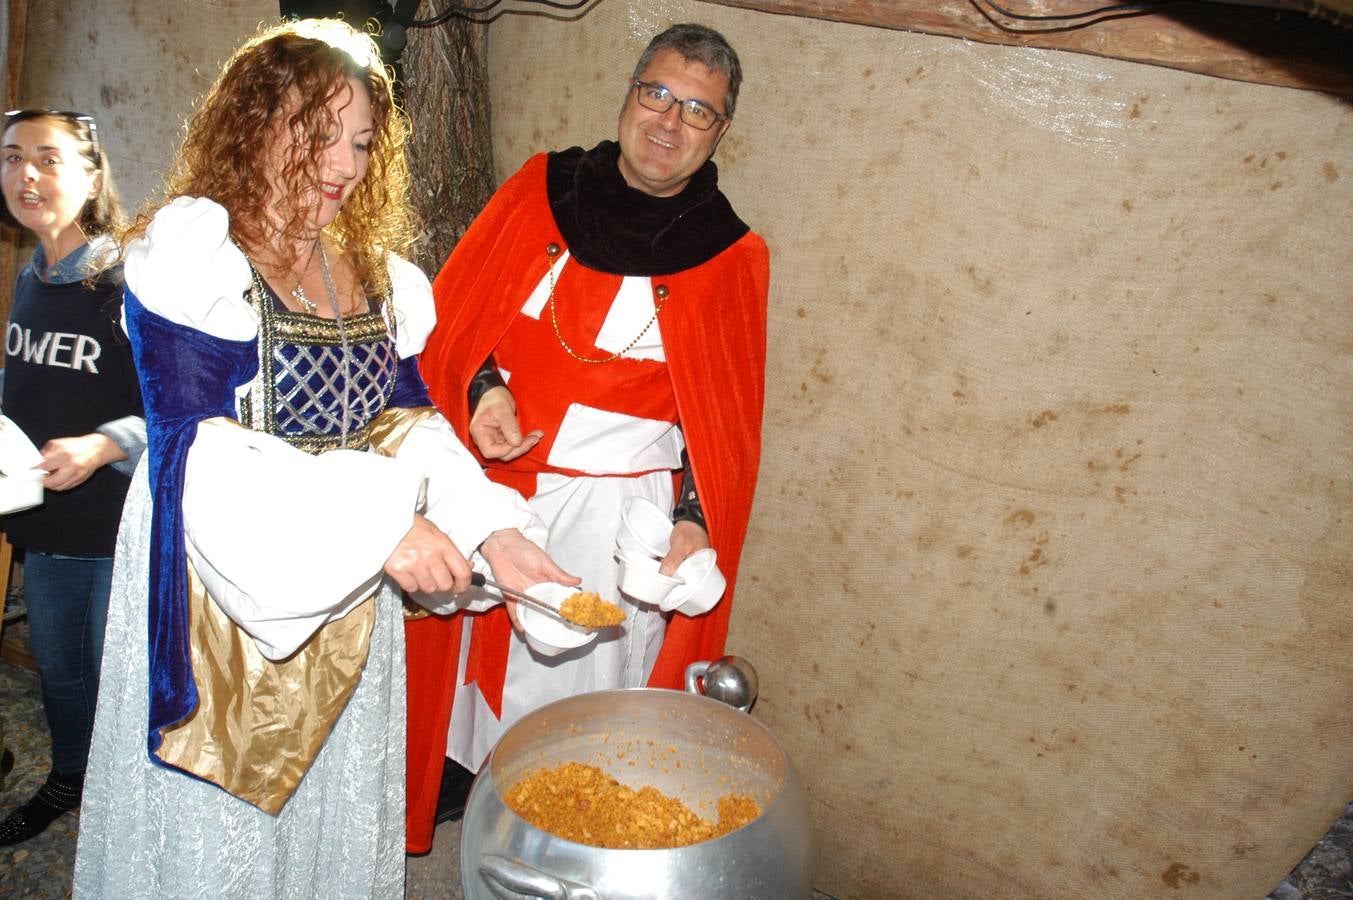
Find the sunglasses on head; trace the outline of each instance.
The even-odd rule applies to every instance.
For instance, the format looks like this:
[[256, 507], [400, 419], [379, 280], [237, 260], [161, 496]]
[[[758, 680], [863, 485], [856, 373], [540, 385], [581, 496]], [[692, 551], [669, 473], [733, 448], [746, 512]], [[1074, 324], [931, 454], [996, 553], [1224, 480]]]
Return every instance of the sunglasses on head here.
[[94, 118], [90, 115], [80, 112], [49, 109], [32, 108], [7, 111], [4, 114], [6, 118], [5, 127], [26, 120], [48, 117], [55, 117], [67, 120], [85, 128], [92, 148], [92, 162], [96, 170], [101, 168], [101, 156], [97, 125]]

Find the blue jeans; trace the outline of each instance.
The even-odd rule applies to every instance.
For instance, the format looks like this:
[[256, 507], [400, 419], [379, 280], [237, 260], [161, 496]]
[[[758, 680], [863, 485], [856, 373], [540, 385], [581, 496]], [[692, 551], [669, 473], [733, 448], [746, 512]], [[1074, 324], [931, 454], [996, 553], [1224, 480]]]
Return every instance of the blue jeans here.
[[25, 553], [23, 569], [24, 591], [29, 627], [29, 643], [40, 672], [43, 703], [52, 739], [52, 768], [67, 775], [85, 772], [95, 711], [113, 564], [112, 558], [78, 558], [41, 553], [30, 550]]

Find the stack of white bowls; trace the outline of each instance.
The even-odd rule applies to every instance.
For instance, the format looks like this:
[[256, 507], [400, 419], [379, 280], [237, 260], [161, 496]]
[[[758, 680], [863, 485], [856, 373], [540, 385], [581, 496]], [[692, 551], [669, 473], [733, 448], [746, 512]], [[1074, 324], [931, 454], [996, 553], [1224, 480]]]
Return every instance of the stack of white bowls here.
[[637, 601], [658, 606], [665, 611], [675, 611], [692, 616], [708, 612], [721, 598], [726, 588], [726, 578], [716, 565], [716, 551], [707, 548], [695, 551], [679, 565], [672, 577], [659, 572], [660, 561], [669, 551], [673, 523], [664, 511], [655, 504], [641, 497], [632, 497], [622, 507], [620, 528], [617, 534], [616, 558], [619, 564], [619, 586], [622, 592]]

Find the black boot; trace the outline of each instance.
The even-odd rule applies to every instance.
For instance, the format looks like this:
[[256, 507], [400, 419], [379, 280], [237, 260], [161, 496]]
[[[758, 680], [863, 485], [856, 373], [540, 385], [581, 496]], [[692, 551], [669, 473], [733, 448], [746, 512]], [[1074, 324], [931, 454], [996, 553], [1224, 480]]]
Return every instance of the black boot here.
[[53, 770], [32, 800], [9, 814], [0, 824], [0, 846], [11, 846], [28, 840], [43, 832], [61, 815], [78, 807], [80, 803], [84, 779], [83, 773], [73, 775], [61, 773]]
[[456, 821], [462, 817], [475, 774], [451, 759], [446, 757], [436, 808], [435, 822], [439, 824], [448, 821]]

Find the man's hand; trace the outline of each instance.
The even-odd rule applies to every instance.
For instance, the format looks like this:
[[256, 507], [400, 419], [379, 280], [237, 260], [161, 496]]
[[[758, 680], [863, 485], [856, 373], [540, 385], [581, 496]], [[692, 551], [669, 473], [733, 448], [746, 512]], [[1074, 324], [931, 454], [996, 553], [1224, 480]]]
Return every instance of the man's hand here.
[[[553, 582], [569, 586], [578, 586], [582, 580], [561, 569], [545, 552], [516, 529], [506, 529], [492, 533], [480, 546], [480, 551], [492, 568], [494, 580], [510, 588], [520, 591], [534, 584], [545, 582]], [[514, 627], [520, 630], [520, 623], [517, 617], [515, 601], [507, 600], [506, 605]]]
[[384, 564], [383, 569], [407, 592], [462, 592], [470, 588], [471, 567], [465, 558], [445, 534], [421, 514], [415, 514], [413, 524]]
[[695, 551], [712, 547], [707, 531], [691, 521], [682, 520], [675, 523], [672, 530], [670, 550], [661, 562], [659, 570], [663, 575], [673, 575], [680, 564]]
[[85, 435], [52, 439], [44, 445], [41, 452], [43, 458], [36, 468], [50, 472], [43, 485], [46, 490], [63, 491], [73, 488], [84, 482], [99, 468], [110, 463], [125, 459], [126, 455], [114, 441], [102, 434], [93, 433]]
[[517, 458], [528, 452], [540, 441], [544, 434], [543, 430], [535, 430], [523, 436], [516, 412], [515, 402], [507, 387], [492, 387], [483, 394], [473, 414], [470, 424], [470, 436], [484, 458], [508, 461]]

